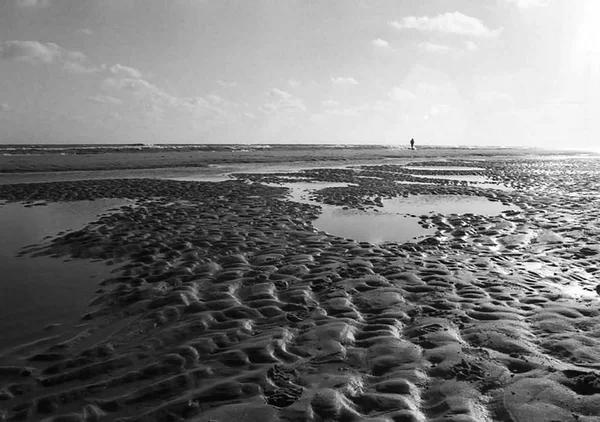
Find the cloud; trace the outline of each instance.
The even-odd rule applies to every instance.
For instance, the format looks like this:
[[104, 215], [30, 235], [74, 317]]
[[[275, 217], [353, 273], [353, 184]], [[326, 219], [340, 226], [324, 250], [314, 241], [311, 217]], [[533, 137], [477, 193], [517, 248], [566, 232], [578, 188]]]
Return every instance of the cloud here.
[[372, 45], [378, 48], [389, 48], [389, 46], [390, 46], [388, 42], [380, 38], [378, 38], [372, 41]]
[[266, 113], [281, 112], [306, 112], [306, 107], [300, 98], [292, 94], [277, 88], [275, 88], [265, 93], [266, 101], [261, 107], [261, 110]]
[[85, 64], [79, 62], [71, 61], [66, 61], [63, 65], [64, 70], [70, 73], [77, 74], [88, 74], [93, 73], [102, 72], [106, 70], [106, 65], [96, 66], [89, 66]]
[[135, 92], [156, 93], [162, 92], [162, 90], [155, 85], [143, 79], [133, 78], [108, 78], [104, 80], [103, 85], [105, 88], [131, 91]]
[[472, 51], [477, 51], [478, 49], [478, 45], [475, 43], [471, 41], [465, 41], [465, 45], [467, 50]]
[[333, 77], [335, 78], [331, 78], [332, 83], [336, 85], [358, 85], [358, 83], [354, 78], [350, 77]]
[[108, 69], [113, 74], [127, 78], [142, 79], [142, 73], [138, 70], [132, 67], [126, 66], [119, 64], [115, 64]]
[[490, 92], [483, 92], [478, 95], [479, 105], [480, 108], [485, 108], [489, 112], [497, 112], [509, 110], [513, 110], [515, 105], [512, 97], [508, 94], [501, 92], [492, 91]]
[[432, 17], [427, 16], [419, 17], [412, 16], [403, 18], [399, 21], [390, 22], [391, 26], [397, 29], [413, 29], [426, 32], [434, 32], [449, 33], [466, 36], [479, 37], [493, 37], [499, 35], [502, 29], [492, 30], [485, 26], [479, 19], [465, 15], [459, 12], [450, 12]]
[[232, 109], [237, 108], [241, 105], [236, 102], [227, 100], [219, 95], [215, 94], [210, 94], [204, 97], [203, 97], [206, 102], [214, 107], [218, 107], [222, 109]]
[[[0, 59], [11, 60], [24, 61], [32, 63], [52, 63], [62, 58], [69, 53], [56, 44], [52, 43], [42, 43], [35, 41], [23, 41], [14, 40], [10, 41], [5, 41], [0, 44]], [[79, 54], [83, 53], [75, 53]]]
[[0, 112], [9, 112], [13, 110], [13, 107], [9, 105], [10, 104], [3, 102], [5, 103], [0, 103]]
[[327, 99], [329, 100], [324, 100], [321, 102], [322, 106], [327, 108], [339, 106], [340, 102], [332, 99]]
[[50, 1], [48, 0], [17, 0], [16, 3], [17, 6], [23, 8], [43, 8], [49, 6]]
[[91, 73], [102, 71], [106, 68], [102, 66], [97, 67], [88, 65], [86, 55], [78, 51], [72, 51], [65, 49], [54, 43], [44, 43], [36, 41], [29, 41], [11, 40], [0, 43], [0, 59], [28, 63], [37, 65], [54, 64], [62, 64], [65, 71], [78, 74]]
[[389, 93], [388, 94], [388, 95], [392, 100], [402, 102], [411, 101], [417, 98], [415, 94], [403, 88], [399, 87], [393, 87]]
[[435, 104], [430, 107], [428, 112], [424, 115], [424, 120], [428, 120], [449, 112], [453, 110], [453, 107], [450, 106], [446, 104]]
[[144, 79], [136, 78], [108, 78], [104, 80], [102, 85], [105, 90], [113, 91], [128, 92], [134, 95], [138, 100], [139, 105], [145, 110], [151, 114], [162, 113], [171, 110], [175, 110], [179, 113], [184, 112], [191, 113], [195, 115], [226, 115], [229, 109], [236, 107], [236, 103], [227, 101], [216, 95], [210, 95], [205, 98], [199, 97], [179, 97], [168, 93], [158, 86]]
[[324, 111], [328, 115], [341, 116], [345, 117], [352, 116], [357, 116], [357, 117], [361, 116], [360, 111], [358, 108], [354, 107], [355, 108], [329, 108]]
[[228, 88], [232, 88], [237, 86], [237, 82], [233, 81], [232, 82], [228, 82], [220, 80], [217, 80], [217, 84], [223, 87]]
[[291, 88], [295, 88], [301, 85], [301, 82], [295, 79], [291, 78], [289, 79], [288, 80], [288, 84]]
[[81, 28], [77, 30], [77, 32], [88, 36], [93, 34], [93, 31], [91, 29], [87, 28]]
[[431, 53], [444, 53], [449, 51], [450, 47], [446, 45], [428, 42], [423, 42], [419, 44], [418, 43], [418, 48], [421, 50]]
[[119, 105], [123, 103], [121, 99], [112, 96], [104, 95], [96, 95], [98, 96], [86, 97], [87, 102], [88, 101], [89, 101], [102, 104], [106, 104]]
[[17, 61], [40, 65], [41, 64], [62, 64], [64, 70], [70, 73], [77, 74], [87, 74], [107, 71], [118, 76], [134, 79], [141, 79], [143, 76], [142, 72], [132, 67], [116, 64], [108, 68], [104, 65], [96, 66], [90, 65], [87, 57], [84, 53], [77, 51], [72, 51], [65, 49], [54, 43], [46, 43], [35, 41], [26, 41], [12, 40], [0, 43], [0, 59]]
[[539, 7], [543, 7], [547, 6], [550, 2], [550, 0], [504, 0], [507, 4], [514, 5], [522, 9], [529, 9]]

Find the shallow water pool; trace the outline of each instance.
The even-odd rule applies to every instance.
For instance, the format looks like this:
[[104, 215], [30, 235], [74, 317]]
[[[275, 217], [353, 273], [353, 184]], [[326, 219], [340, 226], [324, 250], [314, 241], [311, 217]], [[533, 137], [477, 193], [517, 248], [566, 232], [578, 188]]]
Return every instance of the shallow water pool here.
[[318, 229], [337, 236], [373, 243], [396, 242], [401, 243], [415, 241], [435, 233], [435, 229], [430, 229], [422, 227], [417, 216], [437, 213], [444, 214], [465, 214], [470, 213], [486, 215], [496, 215], [515, 208], [503, 205], [481, 197], [442, 195], [415, 195], [413, 196], [383, 200], [383, 207], [377, 208], [377, 211], [343, 210], [338, 207], [324, 206], [322, 215], [312, 223]]
[[[44, 333], [44, 327], [52, 323], [64, 324], [77, 322], [97, 288], [100, 280], [109, 276], [113, 268], [104, 263], [85, 260], [68, 260], [64, 258], [16, 256], [26, 245], [39, 244], [63, 231], [79, 230], [89, 223], [97, 220], [99, 215], [124, 205], [129, 205], [132, 201], [104, 199], [106, 200], [80, 201], [65, 203], [49, 203], [43, 206], [28, 206], [18, 203], [9, 203], [0, 206], [0, 231], [4, 239], [0, 244], [0, 308], [2, 313], [0, 319], [0, 351], [7, 348], [38, 338]], [[61, 329], [58, 328], [46, 334], [50, 336]]]
[[457, 181], [463, 181], [471, 183], [485, 183], [490, 181], [490, 179], [484, 176], [476, 175], [429, 175], [415, 174], [411, 174], [411, 176], [426, 179], [441, 179]]
[[383, 200], [383, 207], [382, 211], [397, 214], [406, 214], [421, 215], [434, 213], [445, 214], [465, 214], [469, 213], [483, 215], [498, 215], [504, 211], [515, 210], [519, 208], [504, 205], [499, 202], [490, 200], [484, 197], [461, 195], [412, 195], [408, 197], [401, 197], [385, 200]]
[[433, 171], [438, 170], [461, 171], [483, 171], [486, 169], [482, 167], [474, 167], [452, 166], [406, 166], [405, 169], [410, 170], [428, 170]]
[[377, 244], [388, 242], [397, 242], [402, 243], [414, 241], [435, 233], [435, 229], [426, 229], [419, 225], [419, 219], [415, 217], [390, 213], [383, 211], [366, 211], [350, 209], [345, 210], [338, 207], [324, 206], [323, 213], [313, 222], [314, 228], [336, 236]]
[[283, 185], [290, 189], [290, 200], [320, 206], [322, 211], [319, 217], [313, 222], [313, 226], [317, 229], [336, 236], [362, 241], [366, 241], [374, 244], [388, 242], [406, 242], [413, 241], [417, 238], [435, 233], [430, 229], [425, 229], [419, 225], [419, 219], [408, 215], [400, 216], [395, 213], [390, 213], [386, 211], [365, 211], [353, 209], [345, 209], [337, 206], [322, 204], [309, 198], [311, 192], [325, 188], [350, 186], [346, 183], [318, 182], [314, 183], [292, 183]]
[[193, 175], [191, 176], [186, 176], [169, 178], [169, 180], [184, 181], [188, 181], [217, 182], [221, 182], [231, 180], [235, 180], [227, 175]]
[[435, 233], [435, 229], [424, 228], [420, 223], [418, 216], [435, 213], [446, 214], [461, 214], [472, 213], [486, 215], [496, 215], [502, 212], [519, 208], [506, 206], [498, 202], [491, 201], [482, 197], [447, 195], [415, 195], [383, 200], [383, 207], [379, 207], [375, 210], [344, 209], [338, 206], [322, 204], [310, 199], [310, 192], [330, 187], [347, 187], [346, 183], [321, 183], [289, 183], [277, 186], [284, 186], [290, 189], [290, 199], [297, 202], [319, 205], [322, 211], [319, 217], [313, 222], [313, 226], [317, 229], [336, 236], [377, 244], [388, 242], [412, 242]]

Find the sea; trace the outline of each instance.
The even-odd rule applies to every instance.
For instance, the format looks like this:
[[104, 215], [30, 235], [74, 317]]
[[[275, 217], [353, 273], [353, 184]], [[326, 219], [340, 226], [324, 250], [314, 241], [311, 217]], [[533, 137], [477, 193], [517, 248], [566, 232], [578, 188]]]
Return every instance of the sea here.
[[[10, 144], [0, 145], [0, 155], [7, 156], [55, 154], [70, 155], [118, 152], [186, 151], [209, 151], [213, 152], [224, 151], [243, 152], [257, 150], [285, 150], [344, 149], [366, 150], [381, 149], [397, 150], [402, 149], [409, 149], [409, 145], [371, 144], [238, 144], [155, 144], [134, 143], [132, 144]], [[507, 146], [430, 145], [420, 145], [417, 149], [462, 149], [466, 150], [481, 149], [520, 149], [527, 150], [536, 148]]]

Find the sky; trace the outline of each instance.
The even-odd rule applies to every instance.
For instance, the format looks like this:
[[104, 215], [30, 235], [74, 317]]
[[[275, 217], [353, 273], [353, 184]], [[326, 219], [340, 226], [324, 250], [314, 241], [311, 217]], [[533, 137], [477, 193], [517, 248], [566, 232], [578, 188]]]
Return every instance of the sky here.
[[491, 145], [562, 148], [595, 148], [600, 132], [600, 89], [600, 25], [600, 0], [37, 0], [0, 0], [0, 143], [334, 143], [407, 145], [412, 137], [418, 145]]

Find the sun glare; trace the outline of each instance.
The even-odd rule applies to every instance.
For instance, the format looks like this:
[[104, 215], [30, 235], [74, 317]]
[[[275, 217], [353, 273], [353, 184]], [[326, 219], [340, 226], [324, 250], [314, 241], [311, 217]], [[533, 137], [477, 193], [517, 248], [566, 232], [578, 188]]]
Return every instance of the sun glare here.
[[600, 61], [600, 45], [598, 41], [600, 38], [600, 27], [597, 22], [600, 17], [600, 1], [594, 0], [586, 0], [581, 2], [576, 18], [579, 22], [576, 29], [573, 47], [573, 57], [572, 64], [581, 72], [583, 77], [589, 77], [598, 72], [598, 65]]

